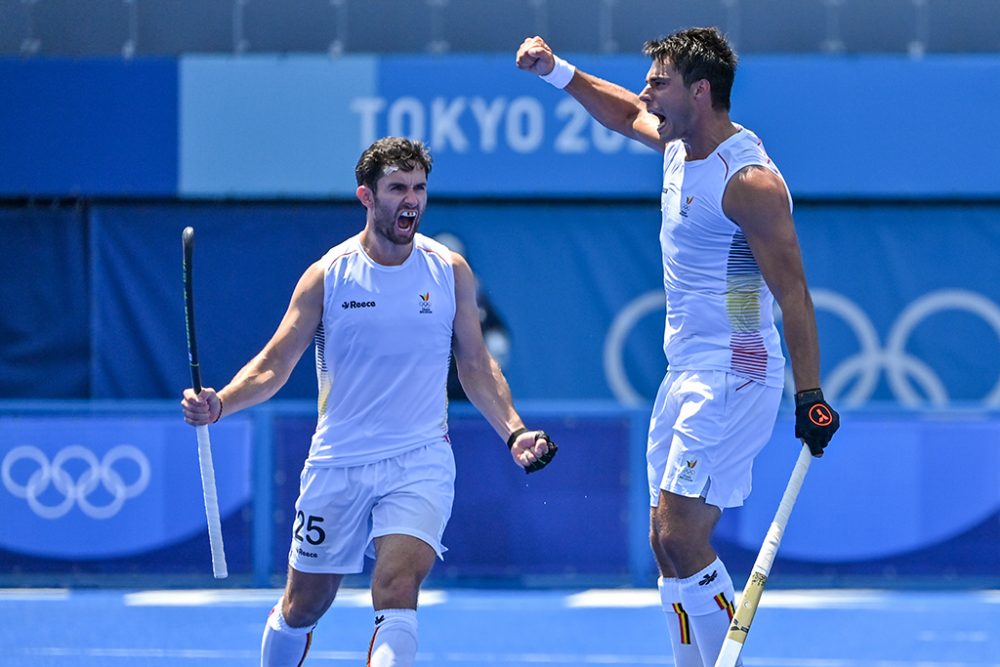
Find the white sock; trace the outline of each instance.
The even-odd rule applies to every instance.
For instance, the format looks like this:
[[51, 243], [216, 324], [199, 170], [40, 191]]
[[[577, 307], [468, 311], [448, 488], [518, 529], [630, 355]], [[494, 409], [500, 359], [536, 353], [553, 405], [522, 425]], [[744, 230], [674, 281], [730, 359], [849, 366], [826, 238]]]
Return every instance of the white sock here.
[[689, 614], [685, 610], [680, 601], [680, 593], [678, 579], [659, 577], [658, 584], [662, 609], [666, 615], [671, 644], [673, 649], [675, 667], [704, 667], [697, 643], [691, 627]]
[[413, 667], [417, 650], [417, 624], [416, 609], [385, 609], [375, 611], [375, 630], [370, 644], [367, 667]]
[[[705, 665], [714, 665], [728, 631], [734, 611], [734, 590], [731, 578], [721, 560], [716, 558], [711, 564], [691, 577], [679, 580], [680, 599], [684, 609], [689, 615], [694, 636]], [[742, 667], [742, 662], [737, 660], [737, 667]]]
[[272, 610], [267, 619], [261, 645], [261, 667], [300, 667], [303, 663], [311, 642], [313, 626], [298, 628], [288, 626], [281, 612], [281, 600]]

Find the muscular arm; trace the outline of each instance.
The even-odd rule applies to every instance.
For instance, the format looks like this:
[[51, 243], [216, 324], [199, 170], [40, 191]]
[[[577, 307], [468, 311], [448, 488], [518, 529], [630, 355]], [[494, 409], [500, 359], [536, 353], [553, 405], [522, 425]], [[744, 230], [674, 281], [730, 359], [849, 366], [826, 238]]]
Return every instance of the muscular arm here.
[[598, 122], [610, 129], [642, 143], [662, 153], [664, 149], [664, 144], [659, 137], [656, 129], [659, 121], [655, 116], [646, 112], [645, 107], [636, 94], [618, 85], [577, 69], [573, 78], [564, 90], [574, 97]]
[[186, 420], [191, 424], [208, 423], [218, 418], [222, 409], [227, 416], [267, 400], [271, 397], [286, 383], [291, 372], [312, 340], [321, 320], [323, 305], [323, 266], [318, 262], [307, 269], [296, 286], [286, 312], [275, 333], [263, 349], [244, 366], [222, 390], [217, 393], [207, 387], [197, 397], [188, 389], [182, 402]]
[[784, 336], [790, 354], [796, 391], [820, 387], [820, 368], [817, 330], [813, 305], [806, 283], [800, 249], [790, 209], [787, 190], [781, 179], [771, 171], [762, 167], [751, 166], [745, 168], [734, 176], [727, 187], [723, 200], [723, 207], [725, 214], [740, 226], [746, 237], [763, 277], [782, 310]]
[[[610, 129], [642, 143], [660, 152], [664, 151], [664, 144], [657, 132], [658, 119], [647, 112], [638, 95], [623, 87], [577, 69], [571, 81], [564, 89], [571, 95], [600, 123]], [[517, 51], [516, 64], [520, 68], [542, 76], [551, 72], [555, 63], [554, 53], [542, 38], [536, 36], [525, 40]]]
[[314, 337], [321, 320], [323, 305], [323, 266], [318, 262], [308, 268], [297, 283], [287, 310], [274, 335], [261, 351], [239, 371], [230, 383], [219, 392], [225, 404], [226, 415], [268, 400], [286, 383], [293, 369]]

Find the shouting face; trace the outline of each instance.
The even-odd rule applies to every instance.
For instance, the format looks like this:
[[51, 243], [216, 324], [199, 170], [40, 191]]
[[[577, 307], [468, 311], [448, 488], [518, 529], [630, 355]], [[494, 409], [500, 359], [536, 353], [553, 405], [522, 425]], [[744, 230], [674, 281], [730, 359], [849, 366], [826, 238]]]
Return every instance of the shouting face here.
[[693, 126], [696, 108], [694, 102], [694, 94], [691, 88], [698, 85], [697, 81], [692, 87], [685, 86], [681, 73], [668, 61], [654, 59], [646, 78], [646, 85], [639, 97], [646, 107], [647, 112], [657, 117], [659, 121], [657, 129], [660, 139], [666, 142], [687, 138]]
[[396, 245], [407, 245], [412, 242], [427, 204], [427, 178], [425, 170], [420, 166], [408, 171], [391, 166], [386, 168], [385, 173], [376, 183], [374, 190], [370, 190], [370, 204], [366, 201], [372, 221], [374, 231], [378, 237]]

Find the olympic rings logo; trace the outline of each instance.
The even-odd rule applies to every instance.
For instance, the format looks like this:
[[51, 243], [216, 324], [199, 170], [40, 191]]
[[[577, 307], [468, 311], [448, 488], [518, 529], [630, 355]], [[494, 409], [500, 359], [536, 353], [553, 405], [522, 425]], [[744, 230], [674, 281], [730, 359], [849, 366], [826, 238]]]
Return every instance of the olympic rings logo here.
[[[138, 496], [148, 487], [151, 475], [149, 461], [142, 451], [131, 445], [118, 445], [107, 452], [101, 460], [90, 450], [80, 445], [71, 445], [60, 450], [50, 462], [39, 448], [29, 445], [14, 447], [7, 453], [0, 465], [0, 476], [6, 489], [16, 497], [25, 499], [34, 513], [41, 518], [52, 520], [65, 515], [77, 504], [85, 515], [98, 520], [108, 519], [118, 514], [127, 499]], [[130, 460], [139, 467], [138, 479], [128, 485], [114, 467], [120, 460]], [[23, 483], [15, 480], [12, 469], [20, 461], [29, 461], [37, 466]], [[111, 496], [111, 500], [102, 506], [91, 502], [90, 496], [100, 485]], [[44, 504], [40, 498], [51, 486], [62, 496], [62, 500], [54, 504]], [[88, 467], [75, 478], [64, 466], [72, 460], [82, 461]]]
[[[828, 311], [847, 324], [857, 341], [860, 351], [843, 360], [823, 377], [824, 394], [830, 402], [847, 407], [858, 407], [868, 401], [874, 392], [883, 370], [893, 394], [902, 406], [910, 408], [946, 406], [950, 400], [942, 379], [923, 361], [906, 351], [906, 346], [916, 327], [927, 318], [940, 312], [959, 311], [978, 317], [992, 329], [1000, 342], [1000, 309], [995, 302], [978, 293], [959, 289], [939, 290], [923, 295], [908, 305], [893, 324], [883, 346], [869, 317], [857, 304], [837, 292], [815, 288], [811, 293], [816, 311]], [[636, 405], [646, 401], [629, 381], [624, 365], [624, 347], [626, 338], [641, 319], [647, 315], [664, 309], [664, 294], [658, 290], [641, 295], [625, 306], [614, 318], [605, 341], [603, 356], [605, 372], [610, 387], [616, 398], [626, 404]], [[1000, 376], [995, 385], [979, 402], [984, 409], [1000, 407]], [[794, 391], [790, 367], [786, 373], [786, 391]], [[996, 358], [1000, 355], [994, 354], [987, 357]]]

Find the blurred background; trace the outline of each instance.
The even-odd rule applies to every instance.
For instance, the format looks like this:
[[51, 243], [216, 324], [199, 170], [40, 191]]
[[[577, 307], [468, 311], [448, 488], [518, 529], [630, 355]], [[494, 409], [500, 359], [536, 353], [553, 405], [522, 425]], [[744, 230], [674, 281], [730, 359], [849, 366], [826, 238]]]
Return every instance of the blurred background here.
[[[722, 27], [742, 55], [733, 97], [733, 119], [758, 133], [789, 183], [821, 333], [824, 389], [844, 421], [827, 457], [813, 464], [773, 572], [773, 586], [1000, 586], [1000, 186], [994, 158], [1000, 151], [1000, 0], [187, 0], [0, 0], [0, 583], [7, 585], [213, 585], [193, 431], [181, 421], [177, 401], [190, 382], [184, 337], [180, 234], [185, 225], [196, 228], [195, 299], [204, 383], [219, 388], [269, 339], [305, 266], [364, 225], [364, 209], [354, 200], [354, 165], [361, 151], [380, 135], [405, 135], [429, 142], [435, 161], [423, 231], [461, 245], [480, 281], [484, 326], [526, 421], [548, 430], [562, 447], [556, 466], [528, 479], [511, 465], [503, 444], [456, 390], [449, 410], [459, 477], [447, 559], [431, 576], [437, 585], [653, 585], [655, 575], [646, 540], [645, 430], [651, 401], [664, 372], [658, 156], [598, 126], [571, 98], [513, 67], [520, 40], [538, 34], [580, 67], [638, 91], [648, 66], [641, 42], [693, 24]], [[274, 586], [282, 583], [298, 477], [316, 418], [311, 350], [275, 400], [211, 428], [232, 586]], [[755, 472], [755, 491], [744, 508], [724, 513], [716, 544], [738, 584], [752, 564], [798, 451], [787, 404]]]
[[995, 23], [999, 11], [995, 0], [708, 0], [690, 3], [679, 0], [509, 0], [501, 3], [486, 0], [180, 0], [5, 0], [0, 3], [0, 51], [4, 55], [98, 57], [175, 56], [191, 53], [243, 54], [320, 53], [336, 56], [346, 53], [438, 53], [507, 53], [529, 33], [548, 36], [565, 51], [593, 53], [635, 53], [644, 40], [690, 25], [714, 25], [722, 28], [741, 53], [830, 54], [900, 53], [909, 55], [995, 53], [1000, 45]]

